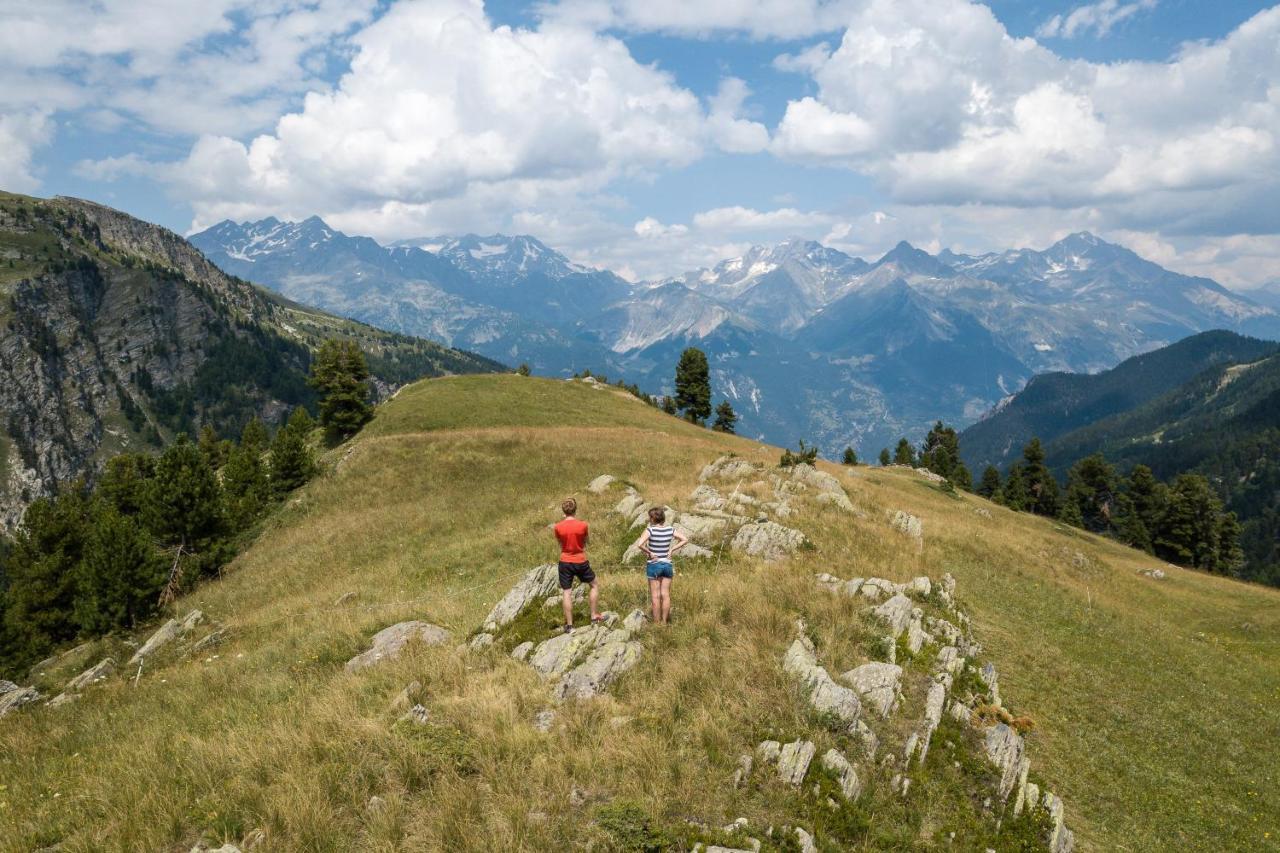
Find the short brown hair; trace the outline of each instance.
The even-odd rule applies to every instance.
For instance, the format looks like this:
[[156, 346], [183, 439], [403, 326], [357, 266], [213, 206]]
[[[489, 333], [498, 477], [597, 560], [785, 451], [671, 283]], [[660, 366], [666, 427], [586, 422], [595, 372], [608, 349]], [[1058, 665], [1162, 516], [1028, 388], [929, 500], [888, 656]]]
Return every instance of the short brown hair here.
[[577, 510], [577, 500], [571, 497], [564, 500], [561, 505], [562, 512], [567, 516], [570, 516], [575, 514]]
[[663, 524], [665, 521], [665, 510], [661, 507], [654, 507], [648, 510], [649, 521], [653, 524]]

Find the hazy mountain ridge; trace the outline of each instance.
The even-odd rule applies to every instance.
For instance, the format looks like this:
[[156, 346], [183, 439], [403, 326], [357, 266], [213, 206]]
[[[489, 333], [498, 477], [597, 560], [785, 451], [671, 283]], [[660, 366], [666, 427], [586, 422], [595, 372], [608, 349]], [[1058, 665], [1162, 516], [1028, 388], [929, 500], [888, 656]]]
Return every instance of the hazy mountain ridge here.
[[[786, 444], [806, 437], [831, 454], [848, 444], [868, 455], [904, 434], [915, 437], [938, 417], [962, 425], [972, 422], [1036, 375], [1051, 370], [1092, 372], [1108, 368], [1128, 357], [1215, 327], [1280, 337], [1280, 313], [1206, 280], [1172, 273], [1092, 234], [1073, 234], [1043, 251], [1024, 249], [973, 257], [946, 251], [934, 256], [904, 241], [873, 263], [798, 237], [662, 281], [631, 284], [608, 271], [584, 268], [527, 234], [424, 238], [381, 247], [366, 238], [349, 238], [311, 219], [286, 242], [284, 223], [266, 220], [242, 225], [224, 223], [191, 238], [214, 262], [303, 301], [402, 332], [420, 334], [557, 376], [587, 368], [639, 383], [652, 392], [669, 391], [675, 355], [690, 344], [709, 351], [716, 388], [743, 412], [742, 432]], [[804, 395], [792, 387], [800, 364], [805, 368]]]

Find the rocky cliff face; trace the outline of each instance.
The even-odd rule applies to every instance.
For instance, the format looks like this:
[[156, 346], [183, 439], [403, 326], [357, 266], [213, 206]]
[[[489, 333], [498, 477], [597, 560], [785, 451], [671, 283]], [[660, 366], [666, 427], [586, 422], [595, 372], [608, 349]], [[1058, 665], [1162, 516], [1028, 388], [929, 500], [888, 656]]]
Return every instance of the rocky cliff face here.
[[193, 431], [207, 422], [224, 434], [233, 434], [254, 414], [273, 422], [312, 398], [305, 381], [310, 349], [328, 336], [351, 335], [369, 351], [379, 388], [388, 389], [415, 376], [496, 368], [491, 362], [405, 337], [389, 335], [286, 303], [220, 271], [177, 234], [90, 202], [61, 198], [45, 201], [0, 193], [0, 479], [0, 528], [12, 529], [29, 503], [80, 476], [92, 476], [103, 461], [118, 452], [159, 446], [178, 431]]

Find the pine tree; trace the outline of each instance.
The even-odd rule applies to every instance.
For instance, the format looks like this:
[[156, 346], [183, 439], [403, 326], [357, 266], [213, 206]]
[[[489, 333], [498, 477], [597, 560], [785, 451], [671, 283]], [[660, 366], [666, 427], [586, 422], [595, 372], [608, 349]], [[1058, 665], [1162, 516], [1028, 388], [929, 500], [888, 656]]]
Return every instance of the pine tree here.
[[1157, 533], [1168, 498], [1168, 488], [1156, 479], [1148, 465], [1136, 465], [1131, 471], [1123, 492], [1131, 503], [1134, 514], [1141, 522], [1153, 539]]
[[663, 398], [661, 408], [663, 412], [669, 415], [676, 415], [678, 410], [677, 409], [674, 397], [668, 395]]
[[966, 491], [973, 491], [973, 485], [972, 475], [966, 465], [962, 462], [957, 462], [952, 466], [950, 475], [948, 479], [957, 488]]
[[1117, 508], [1116, 535], [1121, 542], [1148, 553], [1153, 553], [1153, 544], [1150, 531], [1136, 510], [1133, 502], [1127, 493], [1122, 493], [1117, 496], [1116, 504]]
[[1027, 511], [1029, 507], [1029, 496], [1023, 468], [1021, 464], [1014, 464], [1009, 471], [999, 495], [1000, 502], [1010, 509], [1018, 511]]
[[1077, 502], [1070, 500], [1064, 500], [1060, 507], [1058, 517], [1060, 521], [1069, 525], [1082, 529], [1086, 527], [1085, 519], [1081, 512], [1080, 506]]
[[270, 475], [271, 486], [278, 498], [306, 483], [314, 473], [314, 458], [308, 438], [314, 426], [311, 418], [304, 408], [295, 409], [286, 425], [278, 431], [271, 450]]
[[216, 470], [220, 468], [225, 464], [224, 447], [213, 427], [209, 424], [205, 424], [199, 433], [198, 446], [201, 452], [205, 457], [211, 467]]
[[1224, 574], [1235, 574], [1240, 567], [1245, 564], [1245, 555], [1241, 545], [1241, 539], [1243, 528], [1234, 512], [1226, 512], [1220, 516], [1217, 533], [1218, 537], [1218, 562], [1217, 571]]
[[368, 403], [369, 389], [367, 382], [369, 374], [364, 355], [354, 341], [330, 339], [321, 346], [312, 365], [309, 382], [320, 394], [320, 422], [331, 439], [342, 440], [357, 432], [373, 415]]
[[1051, 471], [1046, 467], [1044, 450], [1038, 437], [1033, 437], [1025, 447], [1023, 452], [1024, 462], [1022, 477], [1027, 496], [1025, 509], [1036, 514], [1053, 517], [1057, 515], [1059, 499], [1059, 486]]
[[703, 424], [711, 414], [711, 390], [708, 363], [705, 354], [699, 349], [690, 346], [682, 352], [675, 372], [675, 406], [684, 414], [687, 419], [696, 424]]
[[1155, 538], [1155, 550], [1157, 555], [1171, 562], [1212, 572], [1221, 570], [1220, 531], [1222, 504], [1202, 475], [1180, 474], [1168, 489], [1168, 501]]
[[910, 442], [905, 437], [900, 439], [895, 451], [893, 459], [894, 464], [914, 467], [916, 462], [914, 449]]
[[880, 466], [887, 466], [891, 464], [891, 456], [888, 448], [881, 448], [878, 459]]
[[81, 560], [87, 528], [87, 502], [78, 486], [53, 498], [37, 500], [27, 508], [6, 564], [7, 581], [5, 617], [11, 644], [19, 662], [29, 663], [46, 654], [55, 644], [71, 639], [77, 633], [74, 618], [76, 568]]
[[260, 455], [267, 450], [270, 438], [266, 427], [260, 418], [254, 417], [246, 425], [241, 433], [239, 445]]
[[720, 432], [731, 434], [735, 434], [735, 426], [739, 418], [728, 400], [724, 399], [715, 409], [715, 419], [712, 426], [713, 430]]
[[984, 469], [980, 483], [976, 493], [993, 501], [1001, 490], [1001, 481], [998, 469], [993, 465], [989, 465]]
[[842, 463], [849, 466], [854, 466], [858, 464], [858, 460], [857, 455], [853, 448], [847, 446], [842, 455]]
[[950, 479], [951, 469], [959, 460], [959, 440], [955, 429], [945, 425], [939, 419], [930, 430], [925, 439], [920, 458], [920, 465], [937, 474]]
[[98, 634], [122, 627], [132, 627], [151, 613], [166, 576], [166, 566], [145, 531], [135, 519], [120, 514], [110, 503], [99, 501], [95, 508], [76, 575], [75, 621], [83, 632]]
[[518, 375], [526, 377], [531, 375], [531, 369], [527, 363], [522, 363], [517, 369], [517, 373]]
[[1114, 469], [1101, 453], [1095, 453], [1076, 462], [1069, 471], [1067, 488], [1063, 501], [1064, 508], [1069, 504], [1073, 509], [1063, 511], [1060, 515], [1064, 520], [1079, 519], [1078, 526], [1096, 533], [1106, 533], [1114, 529], [1116, 522], [1116, 499], [1119, 493], [1118, 477]]
[[148, 529], [166, 545], [181, 547], [184, 551], [209, 554], [224, 530], [225, 521], [222, 497], [216, 477], [199, 451], [183, 433], [159, 458], [154, 475], [148, 482], [144, 495], [143, 516]]
[[255, 418], [243, 431], [240, 444], [233, 449], [222, 472], [222, 491], [225, 503], [227, 522], [232, 530], [239, 531], [252, 524], [264, 510], [271, 496], [271, 486], [267, 468], [262, 459], [263, 450], [255, 424], [261, 425]]
[[120, 454], [108, 460], [103, 473], [98, 482], [95, 493], [98, 498], [111, 503], [116, 510], [123, 515], [135, 516], [141, 513], [147, 481], [154, 475], [155, 458], [144, 454]]

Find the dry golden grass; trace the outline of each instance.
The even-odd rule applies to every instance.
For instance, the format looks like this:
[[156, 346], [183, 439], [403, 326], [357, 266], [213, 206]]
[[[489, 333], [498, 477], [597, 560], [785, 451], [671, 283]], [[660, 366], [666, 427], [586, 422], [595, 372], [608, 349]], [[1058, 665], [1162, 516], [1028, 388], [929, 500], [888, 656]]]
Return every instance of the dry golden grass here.
[[[591, 821], [593, 803], [633, 799], [670, 822], [694, 818], [717, 826], [745, 814], [755, 827], [797, 819], [804, 804], [782, 791], [729, 788], [737, 756], [762, 739], [814, 734], [778, 661], [804, 616], [832, 673], [862, 662], [868, 637], [853, 603], [815, 590], [813, 572], [902, 579], [951, 571], [987, 656], [999, 666], [1005, 704], [1037, 724], [1028, 741], [1036, 774], [1062, 797], [1085, 850], [1266, 849], [1278, 836], [1280, 593], [1180, 570], [1158, 583], [1136, 574], [1150, 559], [1102, 540], [968, 498], [952, 498], [907, 472], [825, 467], [841, 476], [865, 520], [809, 504], [796, 522], [817, 546], [783, 565], [729, 559], [688, 564], [676, 579], [674, 624], [644, 634], [644, 658], [605, 698], [564, 706], [549, 736], [529, 725], [549, 696], [531, 670], [500, 653], [459, 654], [450, 648], [415, 648], [397, 660], [350, 677], [341, 666], [385, 625], [415, 617], [444, 625], [461, 641], [523, 570], [556, 556], [547, 528], [561, 497], [575, 492], [594, 526], [593, 559], [601, 570], [603, 606], [624, 612], [645, 602], [643, 573], [613, 564], [630, 537], [607, 512], [618, 495], [588, 496], [582, 485], [604, 471], [634, 483], [649, 499], [678, 501], [695, 485], [700, 466], [726, 450], [774, 465], [778, 450], [687, 426], [621, 394], [569, 383], [499, 376], [436, 380], [414, 386], [386, 405], [339, 468], [305, 488], [300, 503], [283, 510], [225, 576], [180, 603], [230, 627], [228, 642], [196, 659], [176, 655], [149, 665], [136, 686], [122, 678], [91, 690], [75, 706], [15, 714], [0, 722], [0, 849], [25, 850], [61, 841], [65, 850], [180, 850], [199, 838], [236, 840], [258, 827], [278, 850], [549, 850], [601, 838]], [[396, 724], [390, 700], [416, 678], [433, 722], [423, 730]], [[884, 520], [896, 508], [923, 518], [926, 545], [920, 554]], [[70, 662], [44, 680], [51, 687], [80, 662]], [[360, 595], [350, 606], [333, 606], [349, 590]], [[589, 805], [570, 804], [576, 786]]]

